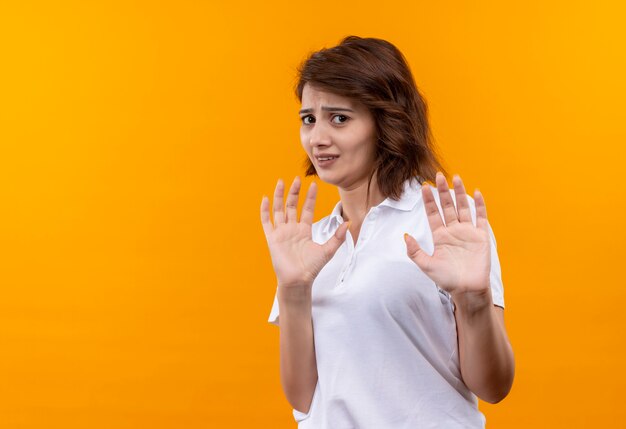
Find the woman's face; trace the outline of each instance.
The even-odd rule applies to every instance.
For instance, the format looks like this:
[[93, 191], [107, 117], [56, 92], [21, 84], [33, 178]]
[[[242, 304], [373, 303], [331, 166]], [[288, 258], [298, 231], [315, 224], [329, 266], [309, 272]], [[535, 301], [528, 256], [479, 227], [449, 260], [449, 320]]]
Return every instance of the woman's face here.
[[[300, 116], [302, 121], [300, 134], [301, 142], [321, 181], [347, 189], [351, 189], [367, 181], [375, 163], [377, 138], [375, 121], [369, 109], [360, 102], [338, 95], [320, 90], [306, 83], [303, 88]], [[319, 159], [333, 155], [334, 159], [326, 161]]]

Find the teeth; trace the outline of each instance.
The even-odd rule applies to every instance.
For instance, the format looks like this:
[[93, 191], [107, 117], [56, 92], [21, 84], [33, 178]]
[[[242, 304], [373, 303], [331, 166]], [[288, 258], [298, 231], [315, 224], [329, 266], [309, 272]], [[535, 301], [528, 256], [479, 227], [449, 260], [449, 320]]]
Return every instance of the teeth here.
[[337, 157], [330, 157], [326, 158], [317, 158], [321, 161], [328, 160], [336, 158]]

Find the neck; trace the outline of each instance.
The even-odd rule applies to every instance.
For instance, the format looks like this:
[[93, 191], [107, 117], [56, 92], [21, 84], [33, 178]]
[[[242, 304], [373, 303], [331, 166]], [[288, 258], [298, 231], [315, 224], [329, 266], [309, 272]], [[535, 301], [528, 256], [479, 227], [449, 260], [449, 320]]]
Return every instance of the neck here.
[[341, 215], [344, 221], [352, 221], [353, 224], [361, 224], [363, 220], [371, 208], [381, 203], [385, 198], [381, 193], [376, 178], [375, 174], [371, 182], [370, 187], [369, 202], [367, 198], [368, 178], [347, 188], [343, 188], [339, 187], [339, 192], [341, 201], [342, 209]]

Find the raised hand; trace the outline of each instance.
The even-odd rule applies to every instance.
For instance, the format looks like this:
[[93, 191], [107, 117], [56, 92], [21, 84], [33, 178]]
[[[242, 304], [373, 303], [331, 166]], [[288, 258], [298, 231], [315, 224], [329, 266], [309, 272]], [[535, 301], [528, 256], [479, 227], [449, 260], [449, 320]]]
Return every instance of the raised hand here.
[[468, 199], [461, 178], [457, 175], [453, 179], [456, 201], [456, 209], [445, 176], [438, 172], [436, 178], [436, 182], [445, 221], [444, 225], [429, 184], [422, 185], [422, 194], [428, 221], [432, 231], [434, 246], [434, 254], [428, 255], [411, 235], [405, 233], [405, 240], [407, 247], [407, 254], [425, 274], [429, 276], [439, 287], [453, 295], [469, 293], [478, 295], [485, 294], [490, 290], [490, 237], [485, 204], [481, 193], [476, 189], [474, 196], [476, 211], [476, 226], [473, 224]]
[[343, 222], [328, 241], [322, 245], [315, 243], [312, 239], [312, 226], [317, 187], [314, 181], [309, 187], [299, 222], [297, 218], [297, 210], [300, 188], [300, 179], [296, 176], [289, 191], [286, 204], [286, 213], [283, 206], [284, 185], [282, 179], [278, 180], [274, 195], [273, 207], [274, 217], [274, 225], [270, 222], [269, 205], [269, 199], [264, 196], [261, 205], [261, 220], [268, 245], [274, 270], [276, 274], [279, 286], [288, 287], [295, 287], [312, 286], [314, 280], [325, 265], [333, 256], [344, 240], [350, 222]]

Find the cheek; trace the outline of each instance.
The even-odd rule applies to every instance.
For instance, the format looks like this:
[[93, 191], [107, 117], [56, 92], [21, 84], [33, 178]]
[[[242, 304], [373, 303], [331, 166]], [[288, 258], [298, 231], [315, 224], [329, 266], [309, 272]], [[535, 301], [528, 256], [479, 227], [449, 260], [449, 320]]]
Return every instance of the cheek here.
[[363, 136], [358, 145], [358, 151], [362, 156], [369, 157], [371, 156], [371, 154], [376, 152], [376, 146], [375, 141], [371, 140], [371, 136]]

